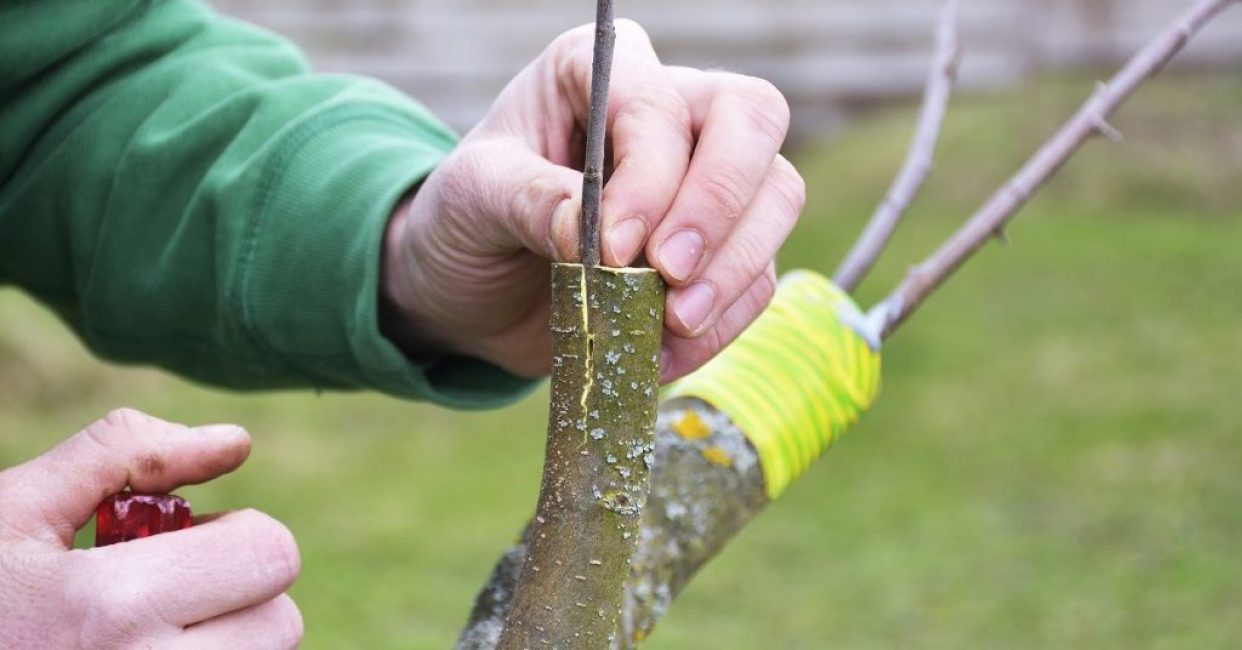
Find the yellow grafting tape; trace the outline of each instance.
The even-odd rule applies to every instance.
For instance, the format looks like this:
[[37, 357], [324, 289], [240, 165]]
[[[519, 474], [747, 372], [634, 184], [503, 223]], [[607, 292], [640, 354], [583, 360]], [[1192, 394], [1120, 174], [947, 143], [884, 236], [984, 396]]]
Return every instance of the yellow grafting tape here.
[[757, 450], [764, 473], [766, 494], [775, 500], [823, 452], [870, 407], [879, 391], [881, 355], [855, 328], [864, 318], [850, 297], [824, 277], [811, 271], [794, 271], [783, 277], [771, 305], [743, 335], [703, 368], [668, 388], [667, 397], [688, 396], [700, 398], [730, 417]]

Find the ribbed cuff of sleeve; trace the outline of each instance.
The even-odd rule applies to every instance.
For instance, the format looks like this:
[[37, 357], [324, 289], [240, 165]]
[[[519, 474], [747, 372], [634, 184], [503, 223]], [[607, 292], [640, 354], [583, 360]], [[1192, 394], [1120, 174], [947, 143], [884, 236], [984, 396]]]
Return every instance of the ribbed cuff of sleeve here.
[[306, 123], [285, 145], [270, 172], [260, 209], [254, 214], [240, 272], [244, 330], [269, 364], [279, 364], [304, 383], [323, 388], [368, 388], [403, 397], [425, 400], [456, 408], [482, 408], [502, 405], [523, 395], [536, 384], [478, 360], [449, 357], [424, 365], [413, 362], [379, 331], [380, 253], [387, 220], [401, 196], [428, 174], [454, 144], [452, 136], [429, 117], [417, 121], [397, 111], [389, 113], [372, 109], [366, 113], [343, 111]]

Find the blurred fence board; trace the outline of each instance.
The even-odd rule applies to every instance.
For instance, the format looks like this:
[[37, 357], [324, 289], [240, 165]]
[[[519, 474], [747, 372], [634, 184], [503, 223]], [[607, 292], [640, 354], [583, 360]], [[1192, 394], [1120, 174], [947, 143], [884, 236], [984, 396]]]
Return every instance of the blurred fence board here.
[[[828, 128], [847, 107], [917, 95], [923, 83], [939, 0], [713, 0], [709, 3], [627, 0], [619, 4], [619, 15], [636, 19], [646, 27], [665, 62], [730, 69], [766, 77], [783, 89], [793, 105], [797, 132], [804, 134]], [[593, 3], [584, 0], [295, 0], [213, 0], [219, 10], [278, 31], [300, 43], [320, 70], [354, 72], [378, 77], [419, 98], [458, 129], [466, 129], [481, 116], [502, 85], [561, 31], [593, 19]], [[1114, 64], [1140, 45], [1153, 31], [1189, 4], [1189, 0], [963, 0], [962, 39], [966, 55], [961, 82], [968, 88], [990, 87], [1016, 82], [1037, 69]], [[1234, 10], [1208, 29], [1190, 48], [1178, 65], [1235, 67], [1242, 62], [1242, 10]]]

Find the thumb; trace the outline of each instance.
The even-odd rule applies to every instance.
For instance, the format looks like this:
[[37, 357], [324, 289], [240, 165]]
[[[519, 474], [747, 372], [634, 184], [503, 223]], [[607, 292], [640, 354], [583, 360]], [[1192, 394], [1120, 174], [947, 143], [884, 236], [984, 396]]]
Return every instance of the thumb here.
[[578, 257], [578, 225], [581, 209], [582, 172], [554, 164], [528, 148], [522, 140], [510, 136], [463, 143], [429, 181], [442, 204], [440, 214], [468, 222], [457, 224], [471, 234], [476, 244], [484, 246], [483, 254], [506, 255], [522, 248], [554, 261], [575, 261]]
[[183, 485], [203, 482], [236, 469], [249, 456], [250, 436], [236, 425], [216, 425], [192, 428], [170, 423], [131, 409], [117, 409], [38, 458], [0, 474], [0, 497], [4, 501], [0, 516], [0, 538], [14, 532], [22, 536], [48, 537], [68, 547], [76, 530], [85, 524], [103, 499], [128, 487], [139, 492], [166, 492]]

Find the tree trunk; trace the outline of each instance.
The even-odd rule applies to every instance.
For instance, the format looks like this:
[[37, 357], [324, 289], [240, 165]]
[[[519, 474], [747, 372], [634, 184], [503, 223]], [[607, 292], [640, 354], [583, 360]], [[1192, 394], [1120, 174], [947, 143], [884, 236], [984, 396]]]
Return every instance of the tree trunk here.
[[[655, 433], [649, 502], [644, 510], [625, 589], [620, 626], [612, 647], [631, 648], [643, 640], [692, 576], [793, 481], [868, 408], [878, 392], [879, 354], [873, 343], [857, 333], [863, 315], [848, 297], [823, 277], [806, 271], [786, 275], [771, 306], [747, 332], [704, 368], [672, 387], [660, 407]], [[507, 614], [512, 588], [533, 566], [521, 560], [533, 538], [530, 528], [520, 543], [505, 553], [479, 597], [457, 647], [462, 650], [486, 650], [496, 647], [496, 637]]]
[[526, 556], [514, 581], [512, 604], [496, 647], [510, 649], [535, 648], [608, 648], [616, 639], [624, 586], [638, 537], [640, 518], [647, 500], [649, 468], [653, 460], [660, 346], [663, 327], [664, 284], [655, 270], [590, 268], [572, 263], [553, 265], [553, 304], [551, 320], [553, 360], [552, 391], [544, 470], [537, 510], [526, 537]]

